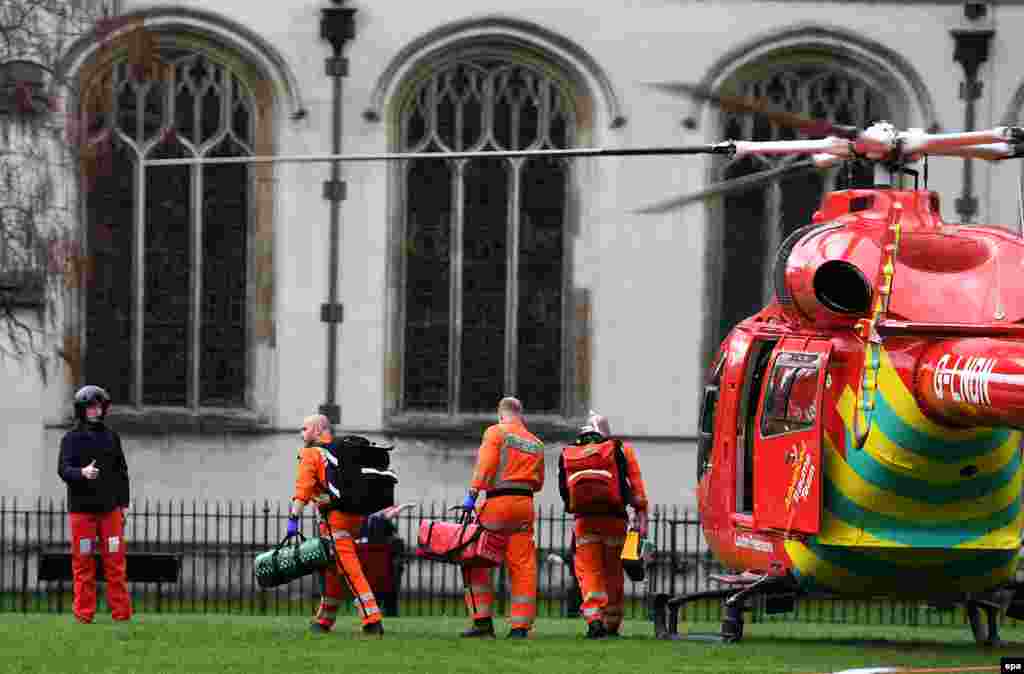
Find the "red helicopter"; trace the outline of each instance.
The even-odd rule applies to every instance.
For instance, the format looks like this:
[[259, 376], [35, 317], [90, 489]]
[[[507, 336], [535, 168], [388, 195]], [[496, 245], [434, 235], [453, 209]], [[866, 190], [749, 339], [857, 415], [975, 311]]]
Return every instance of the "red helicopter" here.
[[[744, 612], [761, 600], [767, 613], [791, 612], [800, 598], [879, 598], [919, 600], [943, 607], [965, 605], [976, 641], [997, 644], [1000, 612], [1024, 620], [1024, 583], [1015, 582], [1024, 522], [1020, 429], [1024, 429], [1024, 287], [1018, 270], [1024, 265], [1024, 241], [1001, 227], [952, 225], [941, 220], [938, 194], [918, 187], [918, 173], [908, 166], [929, 155], [1000, 160], [1024, 154], [1024, 130], [1012, 127], [950, 135], [898, 130], [883, 121], [863, 130], [776, 112], [781, 121], [830, 134], [822, 140], [728, 144], [731, 154], [812, 154], [798, 169], [855, 160], [873, 164], [874, 184], [828, 193], [811, 223], [793, 232], [781, 245], [775, 260], [773, 302], [734, 327], [720, 347], [707, 379], [699, 421], [697, 495], [703, 530], [714, 558], [736, 573], [714, 575], [721, 589], [655, 599], [655, 630], [658, 638], [738, 641], [743, 637]], [[719, 635], [679, 635], [679, 608], [698, 599], [722, 599], [724, 614]], [[753, 100], [722, 98], [685, 85], [682, 90], [732, 109], [771, 114]], [[648, 208], [646, 212], [665, 211], [717, 192], [716, 188]]]
[[[757, 101], [730, 100], [684, 86], [685, 91], [737, 109], [767, 115], [823, 139], [759, 142], [735, 141], [681, 147], [349, 154], [144, 160], [150, 166], [181, 164], [441, 160], [480, 157], [686, 155], [809, 155], [783, 171], [830, 167], [845, 162], [870, 163], [875, 174], [871, 185], [829, 193], [812, 222], [791, 234], [780, 247], [775, 266], [775, 298], [765, 309], [738, 324], [726, 338], [711, 366], [700, 414], [697, 498], [710, 551], [736, 574], [718, 576], [725, 588], [677, 597], [657, 596], [655, 628], [659, 638], [678, 639], [678, 609], [697, 598], [721, 598], [725, 613], [720, 634], [706, 637], [735, 642], [743, 637], [743, 612], [762, 599], [768, 613], [792, 611], [798, 599], [864, 597], [919, 599], [942, 607], [965, 603], [976, 640], [995, 644], [1001, 612], [1024, 620], [1024, 585], [1015, 582], [1024, 516], [1021, 504], [1021, 431], [1024, 427], [1024, 287], [1017, 271], [1024, 263], [1024, 241], [998, 227], [962, 227], [941, 221], [938, 194], [918, 187], [920, 175], [909, 166], [928, 155], [999, 160], [1024, 155], [1024, 129], [1013, 127], [945, 134], [898, 130], [884, 121], [865, 130], [768, 110]], [[669, 210], [716, 192], [716, 188], [649, 208], [645, 211]], [[776, 168], [744, 183], [782, 175]]]

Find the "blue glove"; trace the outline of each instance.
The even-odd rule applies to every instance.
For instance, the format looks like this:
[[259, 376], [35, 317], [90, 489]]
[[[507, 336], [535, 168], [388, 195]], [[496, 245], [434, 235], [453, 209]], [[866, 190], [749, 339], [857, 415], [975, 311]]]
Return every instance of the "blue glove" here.
[[467, 511], [471, 511], [475, 508], [475, 504], [478, 494], [473, 492], [469, 492], [466, 497], [462, 505], [463, 510]]
[[287, 534], [288, 538], [295, 536], [299, 533], [299, 522], [298, 518], [289, 517], [288, 523]]

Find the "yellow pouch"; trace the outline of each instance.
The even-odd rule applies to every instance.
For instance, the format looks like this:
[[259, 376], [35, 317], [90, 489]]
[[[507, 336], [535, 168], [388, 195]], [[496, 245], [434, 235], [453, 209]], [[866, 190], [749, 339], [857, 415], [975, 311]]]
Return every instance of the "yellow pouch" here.
[[641, 552], [640, 545], [640, 537], [638, 531], [628, 531], [620, 558], [627, 561], [639, 561]]

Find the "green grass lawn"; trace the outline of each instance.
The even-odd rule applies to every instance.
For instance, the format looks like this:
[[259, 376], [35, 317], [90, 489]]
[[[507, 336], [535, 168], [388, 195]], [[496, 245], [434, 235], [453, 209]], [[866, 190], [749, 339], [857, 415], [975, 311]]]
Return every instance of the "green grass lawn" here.
[[[314, 635], [307, 632], [307, 617], [261, 617], [230, 615], [138, 614], [130, 624], [113, 624], [108, 616], [99, 616], [93, 625], [77, 625], [69, 614], [0, 614], [0, 673], [26, 672], [79, 673], [107, 672], [156, 674], [176, 672], [316, 674], [330, 672], [373, 674], [380, 672], [465, 672], [554, 674], [610, 672], [628, 674], [687, 672], [706, 674], [814, 674], [863, 667], [918, 667], [987, 666], [998, 672], [999, 656], [1024, 654], [1024, 628], [1004, 627], [1002, 637], [1009, 643], [995, 650], [975, 646], [967, 628], [747, 623], [745, 640], [739, 644], [656, 641], [649, 622], [627, 621], [622, 639], [596, 642], [584, 641], [582, 620], [540, 619], [529, 642], [505, 641], [503, 624], [497, 641], [464, 641], [456, 637], [468, 620], [456, 617], [386, 619], [384, 640], [358, 639], [355, 618], [342, 617], [334, 634]], [[681, 625], [681, 631], [717, 631], [718, 624]]]

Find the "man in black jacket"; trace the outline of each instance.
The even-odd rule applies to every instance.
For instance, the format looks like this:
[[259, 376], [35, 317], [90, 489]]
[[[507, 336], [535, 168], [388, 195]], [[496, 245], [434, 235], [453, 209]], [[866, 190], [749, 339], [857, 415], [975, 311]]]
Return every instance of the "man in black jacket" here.
[[132, 606], [127, 587], [126, 552], [123, 536], [125, 515], [129, 502], [129, 477], [119, 435], [105, 426], [104, 419], [110, 407], [110, 397], [101, 387], [88, 385], [79, 390], [75, 397], [76, 427], [67, 433], [62, 440], [58, 462], [58, 474], [67, 484], [67, 507], [70, 517], [74, 587], [73, 613], [80, 623], [92, 623], [96, 607], [96, 574], [93, 541], [98, 538], [107, 586], [107, 598], [114, 620], [125, 621], [132, 617]]

